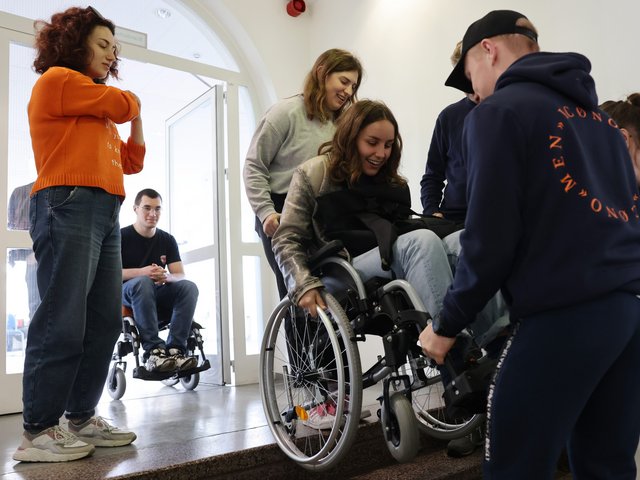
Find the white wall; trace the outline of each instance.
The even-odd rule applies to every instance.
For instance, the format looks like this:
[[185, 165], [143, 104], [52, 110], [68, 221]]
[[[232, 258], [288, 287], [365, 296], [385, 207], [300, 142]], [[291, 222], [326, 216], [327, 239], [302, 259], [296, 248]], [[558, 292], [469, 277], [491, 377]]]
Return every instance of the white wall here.
[[226, 29], [226, 36], [235, 43], [235, 51], [239, 56], [238, 61], [253, 77], [253, 85], [257, 94], [255, 109], [259, 118], [265, 110], [279, 99], [301, 92], [304, 77], [318, 54], [309, 51], [309, 32], [314, 21], [313, 17], [306, 14], [296, 18], [290, 17], [285, 10], [286, 3], [281, 0], [184, 0], [189, 7], [200, 6], [211, 15], [210, 20], [213, 19]]
[[449, 57], [457, 41], [461, 39], [468, 25], [493, 9], [514, 9], [526, 15], [539, 30], [541, 49], [552, 51], [576, 51], [586, 54], [592, 61], [594, 75], [601, 99], [617, 98], [632, 91], [640, 91], [640, 62], [636, 60], [637, 23], [640, 12], [640, 3], [634, 0], [607, 3], [606, 10], [603, 3], [574, 0], [532, 2], [523, 0], [470, 2], [465, 0], [357, 0], [348, 2], [341, 0], [323, 0], [315, 6], [311, 46], [320, 49], [337, 43], [353, 50], [361, 56], [368, 75], [362, 89], [362, 95], [384, 100], [392, 109], [397, 117], [404, 140], [403, 170], [411, 185], [414, 209], [420, 209], [419, 184], [435, 119], [442, 108], [461, 97], [461, 93], [442, 84], [451, 70]]
[[[404, 142], [402, 171], [411, 186], [414, 209], [420, 210], [419, 185], [435, 120], [441, 109], [462, 97], [460, 92], [443, 85], [451, 69], [449, 58], [454, 46], [462, 37], [468, 25], [493, 9], [513, 9], [525, 14], [539, 30], [541, 49], [549, 51], [578, 51], [590, 58], [601, 102], [608, 99], [617, 99], [640, 89], [640, 63], [637, 59], [637, 22], [640, 17], [640, 3], [635, 0], [605, 2], [576, 0], [501, 1], [437, 0], [306, 0], [307, 12], [295, 18], [289, 17], [284, 9], [288, 0], [186, 0], [195, 3], [200, 3], [223, 23], [232, 17], [229, 33], [245, 56], [239, 60], [256, 76], [258, 91], [256, 110], [258, 116], [276, 100], [300, 91], [303, 78], [317, 56], [326, 49], [336, 47], [348, 49], [360, 57], [366, 72], [359, 98], [372, 98], [385, 101], [397, 117]], [[360, 346], [364, 357], [372, 359], [383, 350], [378, 339]], [[371, 360], [363, 360], [364, 369], [371, 364]]]
[[404, 141], [403, 172], [409, 179], [415, 209], [419, 209], [419, 184], [435, 119], [442, 108], [462, 97], [460, 92], [442, 85], [450, 70], [449, 57], [457, 41], [461, 39], [468, 25], [492, 9], [514, 9], [528, 16], [539, 30], [541, 49], [551, 51], [576, 51], [586, 54], [592, 62], [594, 75], [601, 100], [621, 97], [633, 91], [640, 91], [640, 64], [637, 60], [637, 22], [640, 17], [640, 3], [635, 0], [604, 2], [573, 0], [532, 2], [523, 0], [474, 2], [463, 0], [307, 0], [307, 11], [296, 18], [289, 17], [285, 10], [286, 0], [201, 0], [209, 6], [223, 4], [235, 17], [252, 43], [243, 45], [252, 49], [264, 64], [268, 77], [262, 81], [272, 82], [275, 99], [264, 95], [259, 101], [264, 109], [272, 101], [299, 91], [303, 77], [319, 53], [331, 47], [346, 48], [358, 54], [367, 73], [359, 96], [384, 100], [396, 114]]

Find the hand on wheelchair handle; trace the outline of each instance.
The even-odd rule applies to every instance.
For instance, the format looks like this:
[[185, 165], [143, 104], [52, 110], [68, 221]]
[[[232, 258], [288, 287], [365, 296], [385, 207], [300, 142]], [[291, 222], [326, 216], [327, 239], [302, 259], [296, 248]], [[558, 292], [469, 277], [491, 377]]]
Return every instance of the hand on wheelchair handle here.
[[437, 335], [433, 330], [431, 322], [421, 333], [419, 337], [419, 341], [423, 351], [427, 356], [434, 360], [437, 364], [442, 365], [444, 364], [446, 355], [453, 346], [456, 340], [456, 339]]
[[279, 226], [280, 222], [280, 214], [276, 213], [271, 213], [265, 220], [263, 224], [263, 230], [266, 235], [270, 238], [274, 235]]

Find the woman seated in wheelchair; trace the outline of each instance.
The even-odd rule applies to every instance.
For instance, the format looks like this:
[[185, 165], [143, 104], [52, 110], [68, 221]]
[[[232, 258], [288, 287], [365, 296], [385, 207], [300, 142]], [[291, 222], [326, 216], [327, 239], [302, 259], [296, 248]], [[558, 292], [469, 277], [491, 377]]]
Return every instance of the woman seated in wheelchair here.
[[[440, 311], [445, 293], [452, 280], [452, 273], [443, 243], [435, 232], [423, 228], [401, 233], [396, 226], [398, 217], [408, 218], [410, 201], [407, 181], [398, 174], [402, 143], [396, 120], [389, 108], [382, 102], [362, 99], [347, 110], [339, 119], [334, 139], [319, 148], [320, 155], [301, 164], [294, 173], [285, 204], [279, 227], [272, 240], [275, 257], [284, 276], [292, 302], [317, 317], [317, 308], [327, 309], [321, 294], [323, 283], [312, 272], [308, 263], [309, 256], [333, 240], [341, 240], [345, 248], [341, 254], [349, 259], [363, 281], [376, 277], [405, 279], [415, 288], [428, 313], [432, 315]], [[322, 415], [332, 415], [323, 410]]]
[[408, 210], [404, 208], [409, 195], [407, 181], [399, 175], [402, 142], [395, 117], [383, 102], [362, 99], [355, 104], [339, 119], [333, 140], [320, 146], [320, 155], [305, 162], [295, 171], [288, 193], [280, 225], [273, 238], [274, 253], [285, 278], [291, 299], [315, 317], [317, 307], [326, 308], [319, 291], [324, 286], [319, 278], [312, 276], [307, 260], [312, 253], [332, 240], [340, 239], [346, 247], [343, 254], [349, 258], [363, 280], [378, 277], [406, 279], [418, 292], [429, 314], [433, 315], [440, 311], [445, 293], [452, 280], [452, 273], [442, 241], [434, 232], [426, 229], [418, 229], [398, 235], [394, 223], [398, 214], [409, 216]]
[[[396, 120], [387, 106], [379, 101], [361, 100], [349, 108], [339, 119], [333, 140], [322, 145], [317, 156], [301, 164], [293, 175], [278, 228], [272, 240], [275, 257], [282, 271], [292, 302], [316, 318], [318, 308], [327, 309], [321, 294], [323, 283], [311, 270], [309, 260], [311, 255], [334, 240], [340, 240], [345, 247], [342, 253], [349, 260], [364, 282], [375, 277], [405, 279], [415, 290], [431, 318], [442, 310], [442, 301], [452, 280], [452, 271], [444, 244], [438, 234], [417, 222], [408, 221], [411, 216], [409, 188], [406, 180], [398, 174], [402, 149], [402, 141]], [[328, 425], [332, 422], [327, 419], [311, 423]], [[330, 415], [325, 409], [321, 415]]]

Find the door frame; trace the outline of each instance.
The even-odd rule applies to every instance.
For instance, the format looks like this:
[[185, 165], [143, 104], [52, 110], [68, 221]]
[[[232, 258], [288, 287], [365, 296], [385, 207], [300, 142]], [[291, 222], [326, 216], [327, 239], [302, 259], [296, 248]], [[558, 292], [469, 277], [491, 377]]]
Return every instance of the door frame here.
[[[173, 162], [171, 155], [173, 150], [171, 144], [172, 140], [171, 127], [207, 102], [211, 102], [211, 121], [213, 128], [211, 135], [213, 143], [211, 163], [213, 183], [215, 187], [212, 209], [214, 213], [213, 224], [213, 245], [209, 245], [189, 251], [181, 251], [181, 257], [184, 265], [210, 259], [214, 259], [215, 295], [216, 300], [215, 325], [217, 332], [217, 353], [213, 359], [209, 353], [209, 360], [213, 362], [219, 362], [220, 377], [216, 383], [222, 384], [231, 383], [230, 362], [227, 353], [229, 346], [228, 335], [224, 333], [224, 318], [230, 318], [228, 314], [229, 310], [227, 290], [225, 282], [228, 265], [226, 260], [227, 242], [227, 234], [226, 221], [219, 221], [225, 218], [226, 207], [225, 202], [227, 186], [225, 181], [224, 114], [224, 85], [216, 84], [209, 90], [183, 107], [165, 121], [166, 158], [166, 165], [169, 172], [167, 176], [169, 187], [169, 199], [174, 198], [177, 194], [174, 190], [173, 180], [179, 171], [179, 162]], [[173, 206], [169, 211], [169, 223], [173, 229], [172, 218]], [[207, 348], [205, 343], [205, 352]]]
[[[138, 46], [122, 43], [121, 57], [154, 64], [220, 80], [227, 85], [223, 95], [218, 95], [216, 102], [223, 104], [219, 111], [224, 111], [224, 122], [217, 123], [217, 129], [225, 129], [217, 135], [225, 140], [217, 144], [224, 150], [218, 154], [225, 160], [224, 175], [218, 175], [218, 182], [225, 187], [218, 190], [226, 193], [218, 200], [218, 207], [224, 228], [225, 251], [220, 253], [222, 276], [221, 280], [220, 303], [224, 308], [222, 316], [222, 333], [223, 364], [227, 383], [236, 384], [257, 383], [258, 359], [257, 355], [244, 356], [244, 322], [233, 322], [233, 318], [244, 318], [244, 297], [242, 278], [242, 254], [261, 254], [259, 244], [243, 242], [239, 223], [229, 219], [239, 218], [241, 214], [240, 200], [242, 180], [239, 126], [240, 114], [238, 88], [248, 88], [252, 84], [246, 74], [225, 69], [146, 49]], [[15, 43], [29, 47], [33, 45], [33, 20], [4, 12], [0, 12], [0, 118], [8, 120], [0, 122], [0, 150], [0, 171], [8, 173], [8, 136], [10, 44]], [[0, 382], [4, 387], [0, 395], [0, 414], [21, 412], [22, 408], [22, 374], [6, 374], [6, 357], [0, 354]], [[0, 264], [5, 266], [0, 272], [0, 295], [6, 295], [7, 248], [31, 248], [31, 241], [27, 232], [10, 231], [0, 226]], [[0, 221], [6, 225], [7, 215], [8, 184], [0, 181]], [[6, 337], [6, 322], [0, 322], [0, 340]], [[6, 320], [6, 302], [0, 302], [0, 313]], [[269, 277], [262, 276], [267, 291], [271, 291]]]

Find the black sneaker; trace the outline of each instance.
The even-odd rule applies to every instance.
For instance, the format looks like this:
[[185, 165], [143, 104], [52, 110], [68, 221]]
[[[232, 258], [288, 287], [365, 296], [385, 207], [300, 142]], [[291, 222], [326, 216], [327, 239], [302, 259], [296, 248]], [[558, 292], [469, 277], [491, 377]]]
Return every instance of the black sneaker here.
[[480, 427], [464, 437], [452, 440], [447, 445], [446, 452], [449, 457], [458, 458], [470, 455], [480, 446], [484, 443], [484, 429]]

